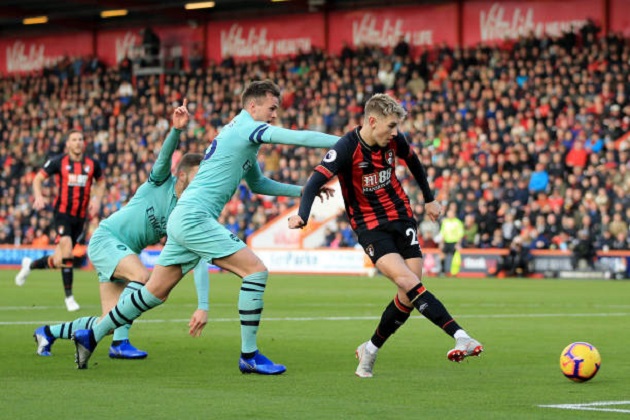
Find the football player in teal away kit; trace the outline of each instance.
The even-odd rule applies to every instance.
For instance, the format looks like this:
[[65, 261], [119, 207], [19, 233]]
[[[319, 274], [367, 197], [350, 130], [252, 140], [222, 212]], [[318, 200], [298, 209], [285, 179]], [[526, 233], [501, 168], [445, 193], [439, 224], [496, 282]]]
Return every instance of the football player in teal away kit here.
[[[280, 88], [272, 81], [255, 81], [244, 90], [242, 97], [243, 110], [224, 128], [207, 149], [197, 175], [178, 202], [168, 222], [168, 239], [148, 282], [144, 287], [121, 299], [113, 310], [91, 329], [75, 331], [76, 361], [79, 369], [87, 368], [87, 363], [97, 344], [109, 331], [135, 319], [145, 312], [163, 303], [180, 279], [201, 260], [210, 262], [241, 277], [242, 281], [238, 302], [238, 307], [241, 325], [241, 354], [238, 367], [243, 373], [280, 374], [286, 370], [285, 366], [273, 362], [259, 352], [256, 339], [263, 306], [263, 296], [268, 276], [267, 269], [261, 260], [236, 236], [218, 222], [217, 218], [243, 179], [254, 193], [277, 196], [300, 197], [301, 186], [279, 183], [263, 176], [257, 162], [257, 155], [261, 145], [267, 143], [329, 148], [336, 143], [338, 137], [311, 131], [296, 131], [269, 125], [276, 119], [279, 105]], [[332, 190], [325, 187], [320, 190], [320, 198], [331, 195]]]
[[[151, 171], [148, 181], [141, 185], [133, 197], [127, 205], [100, 223], [90, 240], [88, 247], [88, 255], [99, 275], [101, 303], [104, 316], [114, 307], [121, 296], [125, 296], [141, 288], [149, 280], [149, 271], [142, 263], [139, 257], [140, 252], [149, 245], [157, 244], [166, 234], [166, 223], [178, 199], [196, 174], [203, 156], [199, 154], [187, 154], [182, 157], [177, 169], [177, 178], [171, 174], [172, 156], [178, 145], [180, 133], [188, 124], [189, 114], [185, 102], [173, 112], [173, 127], [163, 144], [157, 159]], [[71, 322], [39, 327], [34, 334], [38, 347], [36, 352], [42, 356], [51, 356], [51, 346], [57, 338], [70, 339], [73, 331], [92, 327], [99, 317], [81, 317]], [[207, 322], [209, 280], [206, 261], [202, 261], [195, 270], [195, 280], [198, 296], [198, 308], [194, 313], [189, 324], [191, 335], [198, 336]], [[109, 354], [110, 358], [141, 359], [147, 356], [146, 352], [135, 348], [129, 341], [129, 331], [131, 324], [123, 324], [114, 330], [113, 340]]]

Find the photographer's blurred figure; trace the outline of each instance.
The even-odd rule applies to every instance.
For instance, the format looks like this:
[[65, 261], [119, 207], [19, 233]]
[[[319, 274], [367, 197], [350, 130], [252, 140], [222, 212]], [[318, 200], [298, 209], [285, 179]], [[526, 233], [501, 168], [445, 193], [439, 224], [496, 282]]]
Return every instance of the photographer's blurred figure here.
[[581, 229], [578, 233], [578, 238], [574, 241], [572, 249], [574, 258], [573, 265], [574, 269], [581, 269], [585, 268], [594, 269], [594, 264], [596, 255], [596, 251], [593, 240], [586, 229]]
[[520, 277], [526, 277], [529, 273], [529, 261], [530, 257], [529, 248], [524, 245], [522, 236], [516, 236], [510, 245], [510, 253], [505, 257], [502, 269], [505, 270], [510, 277], [518, 275]]
[[149, 27], [145, 27], [140, 32], [142, 36], [142, 43], [144, 55], [143, 64], [146, 66], [151, 66], [159, 64], [160, 44], [160, 39], [154, 31]]

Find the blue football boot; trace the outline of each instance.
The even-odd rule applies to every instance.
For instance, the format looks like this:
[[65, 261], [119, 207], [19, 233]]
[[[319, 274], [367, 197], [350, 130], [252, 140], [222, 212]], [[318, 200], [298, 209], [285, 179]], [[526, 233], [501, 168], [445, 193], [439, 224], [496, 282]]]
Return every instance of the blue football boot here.
[[281, 374], [286, 371], [286, 367], [284, 365], [276, 364], [270, 360], [258, 351], [256, 351], [253, 357], [246, 359], [242, 357], [239, 360], [239, 368], [242, 373], [247, 374], [253, 373], [265, 375], [274, 375]]
[[77, 365], [78, 369], [87, 369], [89, 360], [97, 345], [93, 330], [84, 329], [75, 331], [72, 335], [72, 339], [75, 344], [76, 351], [75, 352], [75, 362]]
[[124, 339], [126, 340], [121, 340], [118, 344], [114, 345], [113, 342], [110, 347], [109, 354], [109, 358], [120, 359], [143, 359], [147, 357], [148, 353], [144, 351], [138, 349], [133, 346], [128, 339]]
[[41, 356], [51, 356], [51, 347], [54, 342], [57, 339], [47, 333], [47, 326], [41, 326], [35, 330], [33, 336], [37, 344], [37, 354]]

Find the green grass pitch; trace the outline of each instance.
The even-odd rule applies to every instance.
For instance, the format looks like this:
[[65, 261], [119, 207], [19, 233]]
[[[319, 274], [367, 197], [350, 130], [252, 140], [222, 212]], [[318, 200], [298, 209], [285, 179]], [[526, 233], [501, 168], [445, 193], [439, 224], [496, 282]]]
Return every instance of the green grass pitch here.
[[[60, 272], [35, 270], [21, 289], [13, 284], [14, 271], [0, 271], [0, 418], [15, 419], [41, 418], [218, 419], [389, 419], [591, 419], [628, 418], [630, 414], [630, 364], [627, 359], [630, 346], [630, 282], [623, 281], [425, 278], [425, 285], [439, 297], [462, 326], [485, 345], [486, 353], [457, 365], [444, 357], [454, 341], [416, 312], [380, 351], [372, 380], [355, 377], [354, 348], [371, 336], [382, 311], [396, 291], [385, 277], [271, 275], [265, 296], [265, 309], [259, 336], [259, 348], [273, 360], [288, 365], [286, 374], [274, 377], [242, 375], [237, 368], [240, 340], [236, 303], [240, 283], [234, 275], [211, 274], [209, 322], [200, 339], [187, 336], [187, 322], [197, 305], [192, 276], [188, 275], [173, 292], [167, 303], [143, 316], [131, 330], [132, 342], [150, 354], [143, 362], [108, 359], [109, 336], [102, 342], [90, 361], [89, 370], [77, 371], [74, 362], [74, 346], [69, 340], [58, 340], [53, 347], [53, 357], [37, 357], [32, 334], [35, 327], [100, 313], [97, 278], [92, 271], [75, 271], [75, 296], [82, 310], [72, 314], [65, 311]], [[560, 350], [573, 341], [589, 341], [599, 349], [603, 359], [601, 371], [591, 382], [576, 384], [563, 377], [558, 366]], [[540, 406], [570, 404], [565, 409]]]

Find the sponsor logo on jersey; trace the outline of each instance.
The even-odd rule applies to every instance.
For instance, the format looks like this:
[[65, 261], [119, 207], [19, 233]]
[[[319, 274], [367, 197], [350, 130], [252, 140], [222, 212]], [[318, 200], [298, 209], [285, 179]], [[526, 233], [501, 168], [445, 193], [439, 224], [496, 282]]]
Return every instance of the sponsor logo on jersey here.
[[79, 187], [83, 187], [87, 184], [88, 180], [88, 175], [76, 174], [70, 173], [72, 174], [68, 174], [68, 186], [74, 187], [78, 186]]
[[386, 186], [391, 183], [392, 167], [381, 171], [363, 175], [362, 180], [362, 188], [364, 192], [369, 192], [378, 190]]
[[158, 217], [155, 210], [153, 206], [146, 209], [146, 213], [147, 219], [154, 232], [156, 236], [161, 237], [165, 235], [166, 231], [167, 220], [165, 216]]

